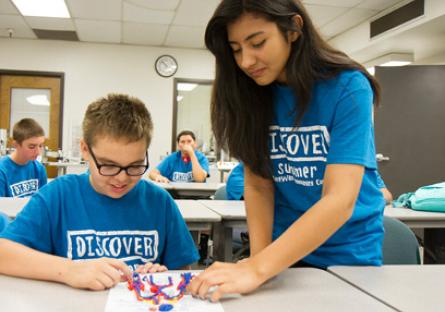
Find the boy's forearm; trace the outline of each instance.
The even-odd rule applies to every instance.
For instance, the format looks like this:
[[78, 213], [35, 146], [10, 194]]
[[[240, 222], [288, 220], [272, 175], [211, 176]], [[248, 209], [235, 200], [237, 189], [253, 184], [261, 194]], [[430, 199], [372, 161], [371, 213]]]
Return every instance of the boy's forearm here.
[[15, 242], [5, 239], [0, 239], [0, 273], [2, 274], [20, 277], [65, 283], [65, 277], [69, 266], [72, 260], [40, 252]]
[[207, 177], [207, 173], [201, 166], [195, 154], [193, 152], [193, 156], [190, 157], [192, 165], [192, 171], [193, 177], [196, 182], [205, 182], [205, 181]]

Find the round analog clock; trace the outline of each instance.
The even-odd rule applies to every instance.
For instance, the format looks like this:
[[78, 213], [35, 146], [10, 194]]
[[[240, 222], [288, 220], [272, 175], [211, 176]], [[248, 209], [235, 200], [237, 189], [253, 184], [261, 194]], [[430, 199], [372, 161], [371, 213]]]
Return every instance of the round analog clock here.
[[156, 71], [160, 76], [164, 77], [168, 77], [173, 76], [176, 72], [178, 68], [178, 65], [176, 60], [173, 56], [169, 55], [161, 55], [156, 59], [155, 66]]

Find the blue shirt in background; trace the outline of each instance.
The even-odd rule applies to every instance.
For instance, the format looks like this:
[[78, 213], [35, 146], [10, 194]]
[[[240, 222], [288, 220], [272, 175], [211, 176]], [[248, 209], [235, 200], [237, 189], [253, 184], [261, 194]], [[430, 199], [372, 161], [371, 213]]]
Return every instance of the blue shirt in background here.
[[361, 187], [352, 216], [344, 225], [316, 250], [302, 260], [308, 263], [322, 268], [332, 265], [381, 265], [382, 261], [381, 251], [383, 236], [382, 220], [385, 203], [377, 183], [377, 172], [373, 125], [371, 120], [373, 95], [371, 87], [365, 76], [357, 71], [345, 71], [333, 78], [315, 83], [310, 104], [298, 127], [294, 127], [298, 106], [298, 100], [291, 89], [286, 86], [274, 85], [275, 102], [274, 107], [275, 116], [269, 132], [270, 138], [270, 157], [272, 162], [275, 193], [275, 202], [273, 232], [273, 240], [278, 237], [321, 198], [323, 180], [326, 164], [354, 164], [364, 166], [365, 170]]
[[45, 167], [39, 161], [28, 161], [28, 163], [24, 165], [20, 165], [16, 163], [9, 156], [5, 156], [0, 159], [0, 197], [26, 197], [31, 196], [47, 183], [47, 176]]
[[[180, 151], [176, 151], [165, 158], [157, 167], [161, 175], [173, 182], [194, 182], [192, 171], [192, 165], [191, 161], [185, 162], [182, 158]], [[209, 171], [209, 164], [208, 160], [205, 155], [200, 152], [195, 150], [195, 154], [201, 167], [208, 175]]]
[[238, 165], [234, 167], [232, 171], [230, 173], [227, 180], [226, 187], [227, 199], [230, 200], [239, 200], [243, 198], [244, 196], [244, 167], [242, 163], [239, 163]]
[[58, 178], [43, 188], [31, 198], [29, 202], [0, 236], [43, 252], [75, 260], [83, 260], [107, 257], [120, 259], [133, 268], [148, 261], [165, 265], [170, 269], [177, 269], [196, 262], [199, 256], [192, 238], [186, 225], [174, 201], [166, 191], [148, 181], [140, 180], [132, 190], [121, 198], [114, 199], [98, 193], [91, 186], [88, 173], [79, 175], [66, 175]]

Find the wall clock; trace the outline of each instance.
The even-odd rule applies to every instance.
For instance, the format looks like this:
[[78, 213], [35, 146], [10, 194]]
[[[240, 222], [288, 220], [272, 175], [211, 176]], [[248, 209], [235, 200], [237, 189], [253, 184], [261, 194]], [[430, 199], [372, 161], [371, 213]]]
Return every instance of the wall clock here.
[[169, 55], [161, 55], [156, 59], [155, 63], [155, 67], [156, 71], [160, 76], [165, 77], [169, 77], [173, 76], [176, 72], [178, 68], [178, 65], [176, 60], [173, 56]]

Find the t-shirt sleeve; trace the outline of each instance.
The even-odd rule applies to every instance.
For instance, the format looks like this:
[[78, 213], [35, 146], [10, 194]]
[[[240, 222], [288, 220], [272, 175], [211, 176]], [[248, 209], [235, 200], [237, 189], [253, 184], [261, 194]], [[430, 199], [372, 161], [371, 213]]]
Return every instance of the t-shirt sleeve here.
[[16, 217], [0, 235], [0, 237], [22, 244], [33, 249], [48, 253], [52, 253], [53, 248], [52, 247], [51, 233], [50, 228], [51, 228], [48, 210], [40, 193], [31, 196], [30, 200]]
[[0, 173], [0, 197], [8, 197], [8, 185], [7, 181], [6, 176], [1, 170]]
[[204, 154], [200, 153], [199, 156], [199, 162], [202, 169], [208, 174], [209, 172], [209, 162], [207, 158]]
[[39, 188], [40, 188], [47, 184], [47, 175], [45, 167], [43, 165], [39, 163], [39, 167], [38, 165], [39, 171]]
[[376, 169], [375, 173], [376, 172], [377, 185], [379, 189], [384, 188], [386, 188], [386, 186], [378, 171]]
[[374, 132], [372, 122], [372, 111], [373, 93], [370, 84], [367, 79], [363, 74], [356, 72], [351, 75], [348, 81], [344, 82], [344, 87], [339, 96], [330, 133], [330, 145], [327, 164], [355, 164], [362, 165], [368, 168], [376, 169], [374, 138]]
[[166, 200], [167, 209], [166, 210], [169, 216], [167, 219], [166, 238], [166, 242], [164, 252], [161, 261], [169, 270], [178, 269], [187, 265], [194, 263], [199, 260], [199, 255], [191, 235], [181, 214], [175, 202], [169, 196]]
[[171, 165], [170, 164], [172, 159], [170, 154], [160, 163], [158, 165], [156, 168], [157, 168], [162, 176], [169, 178], [170, 172], [171, 171], [170, 169]]

